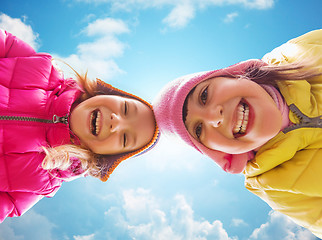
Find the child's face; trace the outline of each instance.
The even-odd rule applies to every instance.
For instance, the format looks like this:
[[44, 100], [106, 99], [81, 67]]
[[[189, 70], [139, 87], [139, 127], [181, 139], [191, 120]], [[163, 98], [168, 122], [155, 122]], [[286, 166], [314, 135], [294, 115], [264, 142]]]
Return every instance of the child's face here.
[[155, 128], [155, 122], [152, 110], [146, 105], [138, 100], [112, 95], [98, 95], [84, 101], [75, 107], [70, 116], [70, 125], [71, 129], [76, 136], [78, 136], [82, 144], [86, 146], [95, 153], [100, 154], [106, 154], [110, 155], [128, 152], [136, 150], [146, 145], [152, 139]]
[[223, 77], [218, 77], [204, 81], [197, 85], [194, 92], [188, 97], [187, 108], [188, 110], [185, 124], [187, 129], [192, 136], [208, 148], [232, 154], [237, 154], [246, 152], [256, 149], [273, 137], [280, 131], [282, 120], [281, 114], [272, 98], [261, 86], [254, 82], [246, 79], [238, 79]]

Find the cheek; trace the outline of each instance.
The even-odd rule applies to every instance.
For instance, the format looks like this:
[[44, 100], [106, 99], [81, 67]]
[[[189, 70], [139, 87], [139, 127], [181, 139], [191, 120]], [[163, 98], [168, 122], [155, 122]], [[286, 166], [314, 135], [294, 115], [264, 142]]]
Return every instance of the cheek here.
[[226, 136], [225, 133], [220, 133], [222, 132], [215, 130], [217, 129], [213, 129], [206, 137], [203, 143], [205, 146], [211, 149], [231, 154], [235, 154], [237, 153], [244, 152], [245, 145], [249, 144], [242, 141], [236, 139], [231, 136]]
[[219, 133], [217, 129], [209, 128], [205, 131], [206, 133], [204, 139], [202, 139], [202, 143], [209, 148], [214, 149], [216, 149], [215, 150], [224, 145], [225, 145], [226, 141], [225, 137], [221, 134]]
[[249, 137], [253, 138], [254, 141], [261, 142], [262, 144], [268, 141], [273, 137], [280, 131], [282, 124], [282, 117], [280, 112], [275, 104], [276, 103], [272, 103], [268, 104], [264, 102], [263, 104], [257, 106], [257, 109], [253, 128], [249, 135]]
[[271, 108], [267, 110], [266, 114], [264, 114], [262, 125], [263, 131], [265, 133], [267, 133], [267, 135], [275, 135], [276, 133], [276, 132], [280, 131], [282, 123], [282, 118], [281, 114], [277, 108]]
[[[84, 121], [79, 115], [77, 109], [76, 109], [71, 113], [69, 122], [70, 126], [70, 128], [74, 134], [80, 138], [81, 138], [80, 134], [80, 130], [81, 130], [85, 127], [81, 127], [84, 125]], [[80, 139], [81, 141], [83, 140], [81, 139]]]
[[106, 139], [102, 140], [94, 140], [88, 141], [88, 146], [94, 153], [101, 154], [116, 154], [120, 152], [121, 151], [119, 143], [119, 139], [118, 139], [117, 135], [113, 135], [115, 136], [110, 136]]
[[71, 117], [75, 118], [74, 119], [74, 121], [85, 121], [82, 119], [84, 119], [87, 112], [88, 112], [84, 105], [79, 105], [77, 106], [76, 107], [73, 111], [72, 110]]

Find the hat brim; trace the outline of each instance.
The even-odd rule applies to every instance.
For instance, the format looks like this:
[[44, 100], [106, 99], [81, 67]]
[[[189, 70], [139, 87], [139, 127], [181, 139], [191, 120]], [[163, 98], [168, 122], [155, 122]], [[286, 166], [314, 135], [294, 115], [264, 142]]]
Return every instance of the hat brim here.
[[[155, 120], [155, 128], [153, 136], [149, 143], [142, 147], [134, 151], [113, 155], [101, 155], [97, 158], [99, 158], [99, 162], [101, 169], [101, 173], [100, 180], [104, 182], [108, 180], [109, 177], [115, 169], [121, 162], [125, 160], [142, 154], [148, 151], [154, 147], [158, 141], [160, 134], [158, 125]], [[143, 103], [149, 107], [153, 111], [152, 105], [143, 99], [133, 94], [124, 91], [114, 87], [112, 85], [108, 84], [98, 78], [97, 80], [98, 87], [97, 85], [98, 94], [103, 94], [116, 95], [131, 98], [139, 101]]]

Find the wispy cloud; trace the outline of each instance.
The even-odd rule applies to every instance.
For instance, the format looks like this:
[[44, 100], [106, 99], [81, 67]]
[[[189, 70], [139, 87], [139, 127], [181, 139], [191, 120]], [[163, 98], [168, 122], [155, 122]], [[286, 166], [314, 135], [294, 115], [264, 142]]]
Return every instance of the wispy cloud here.
[[0, 239], [20, 240], [24, 239], [43, 240], [45, 235], [48, 240], [56, 239], [53, 236], [53, 231], [55, 226], [50, 220], [31, 209], [27, 213], [22, 216], [18, 218], [7, 218], [4, 222], [0, 224]]
[[81, 236], [77, 235], [79, 236], [73, 236], [74, 240], [94, 240], [95, 238], [95, 234], [89, 234], [91, 235]]
[[[148, 189], [139, 188], [124, 190], [120, 201], [120, 205], [112, 207], [105, 212], [105, 222], [112, 231], [108, 232], [103, 228], [99, 231], [101, 236], [108, 236], [113, 240], [116, 236], [120, 237], [119, 232], [125, 238], [148, 240], [149, 239], [174, 239], [172, 240], [185, 239], [189, 240], [196, 239], [204, 240], [209, 239], [232, 240], [238, 240], [238, 237], [229, 235], [223, 224], [220, 220], [209, 221], [195, 216], [192, 204], [186, 198], [184, 194], [177, 194], [171, 198], [167, 199], [163, 199], [155, 195]], [[269, 220], [254, 231], [247, 239], [254, 240], [268, 240], [272, 239], [277, 240], [318, 240], [309, 231], [293, 223], [290, 219], [279, 213], [271, 211], [269, 215]], [[250, 227], [243, 219], [232, 219], [231, 227]]]
[[171, 28], [177, 29], [185, 27], [197, 14], [201, 9], [219, 6], [230, 5], [240, 6], [246, 8], [258, 10], [263, 10], [268, 9], [273, 7], [275, 0], [183, 0], [179, 1], [165, 0], [76, 0], [74, 1], [81, 2], [99, 4], [109, 4], [114, 11], [130, 11], [136, 9], [160, 8], [164, 7], [168, 7], [172, 10], [163, 18], [162, 23], [166, 25], [166, 27]]
[[194, 18], [195, 14], [195, 9], [191, 4], [187, 3], [184, 4], [175, 6], [166, 18], [163, 19], [163, 23], [164, 23], [170, 27], [173, 28], [181, 28], [185, 27], [190, 20]]
[[[274, 5], [274, 0], [254, 0], [256, 1], [248, 0], [243, 0], [245, 1], [241, 1], [246, 7], [257, 9], [268, 9], [273, 7]], [[233, 0], [232, 2], [239, 3], [237, 2], [241, 2], [238, 0]]]
[[[116, 239], [138, 239], [142, 240], [159, 239], [166, 239], [179, 240], [183, 239], [192, 240], [197, 239], [204, 240], [209, 239], [232, 240], [238, 240], [238, 237], [229, 235], [223, 224], [220, 220], [209, 221], [195, 216], [192, 204], [186, 198], [183, 194], [178, 194], [166, 200], [155, 195], [148, 189], [139, 188], [135, 189], [122, 190], [121, 196], [118, 196], [119, 203], [109, 208], [104, 214], [104, 221], [100, 228], [94, 228], [95, 233], [84, 235], [78, 235], [70, 236], [75, 240]], [[50, 220], [31, 209], [29, 212], [18, 218], [8, 218], [0, 226], [0, 239], [8, 239], [12, 240], [31, 239], [39, 240], [46, 236], [46, 239], [51, 240], [55, 239], [53, 234], [56, 227]], [[318, 240], [309, 231], [298, 226], [285, 216], [277, 212], [270, 211], [268, 221], [255, 230], [247, 239], [254, 240]], [[243, 219], [232, 219], [232, 227], [242, 227], [249, 226]], [[65, 239], [69, 239], [67, 235]]]
[[[50, 53], [56, 58], [62, 60], [72, 66], [77, 71], [82, 74], [88, 70], [88, 76], [94, 78], [98, 77], [106, 81], [117, 75], [126, 73], [116, 64], [115, 59], [122, 56], [128, 45], [118, 39], [118, 35], [130, 33], [130, 31], [126, 23], [118, 19], [106, 18], [104, 19], [98, 19], [88, 24], [80, 33], [92, 39], [92, 41], [78, 43], [77, 52], [69, 55], [70, 56], [61, 56], [54, 53]], [[39, 35], [33, 31], [30, 25], [28, 25], [20, 19], [14, 18], [4, 14], [0, 14], [0, 27], [5, 29], [12, 33], [31, 45], [36, 51], [38, 48]], [[58, 63], [67, 77], [75, 76], [72, 70], [64, 64]]]
[[250, 240], [268, 240], [272, 239], [281, 240], [318, 240], [309, 230], [302, 228], [293, 222], [287, 217], [277, 212], [271, 211], [269, 214], [269, 219], [267, 223], [261, 225], [259, 228], [255, 229], [250, 237]]
[[84, 30], [85, 33], [89, 36], [113, 36], [124, 33], [129, 33], [130, 31], [128, 27], [122, 20], [118, 19], [108, 18], [104, 18], [106, 19], [98, 19], [88, 25]]
[[[126, 34], [130, 32], [129, 28], [125, 22], [119, 19], [106, 18], [104, 19], [98, 19], [88, 24], [89, 25], [80, 32], [88, 37], [92, 38], [92, 41], [80, 43], [77, 47], [77, 52], [68, 56], [56, 56], [62, 59], [74, 68], [79, 72], [84, 73], [87, 69], [90, 77], [99, 77], [106, 81], [120, 74], [124, 74], [124, 70], [120, 69], [114, 59], [122, 56], [127, 46], [124, 42], [120, 41], [117, 36], [122, 34]], [[62, 66], [64, 72], [72, 72], [67, 67]]]
[[227, 14], [224, 20], [225, 23], [230, 23], [234, 21], [236, 17], [238, 17], [239, 14], [236, 12], [231, 13]]
[[106, 212], [106, 216], [115, 220], [113, 223], [119, 227], [123, 226], [123, 232], [127, 231], [129, 235], [132, 239], [171, 239], [175, 240], [180, 239], [211, 239], [232, 240], [237, 238], [230, 238], [224, 228], [222, 222], [216, 220], [212, 222], [202, 219], [196, 219], [194, 212], [191, 206], [187, 201], [184, 195], [178, 194], [172, 199], [169, 201], [158, 199], [148, 190], [140, 188], [135, 190], [133, 189], [127, 190], [123, 192], [123, 204], [122, 209], [116, 210], [115, 207]]
[[26, 24], [26, 19], [25, 15], [22, 20], [18, 18], [12, 18], [9, 16], [1, 12], [0, 17], [0, 28], [2, 28], [22, 39], [30, 45], [36, 50], [39, 48], [39, 34], [33, 31], [30, 25]]
[[231, 225], [235, 227], [248, 226], [248, 225], [243, 219], [239, 219], [236, 218], [232, 219], [231, 224]]

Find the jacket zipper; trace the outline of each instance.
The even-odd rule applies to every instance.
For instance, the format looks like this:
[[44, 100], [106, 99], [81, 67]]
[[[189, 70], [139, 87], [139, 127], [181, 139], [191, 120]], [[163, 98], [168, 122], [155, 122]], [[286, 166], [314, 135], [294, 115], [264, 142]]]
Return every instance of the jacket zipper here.
[[62, 123], [66, 125], [68, 124], [68, 114], [64, 115], [66, 116], [60, 117], [54, 114], [52, 119], [45, 119], [33, 117], [15, 116], [1, 116], [0, 114], [0, 120], [4, 120], [19, 121], [33, 122], [50, 123], [54, 123], [54, 124], [58, 123]]
[[302, 113], [295, 104], [291, 104], [289, 107], [289, 108], [296, 116], [299, 120], [299, 123], [295, 124], [293, 124], [283, 129], [282, 131], [284, 134], [290, 131], [300, 128], [322, 128], [322, 115], [320, 116], [311, 118]]

